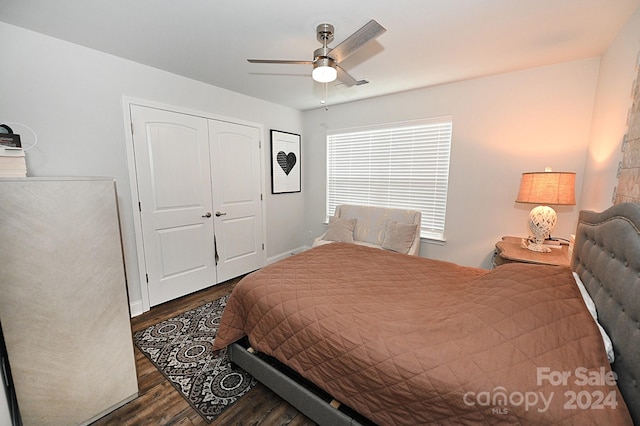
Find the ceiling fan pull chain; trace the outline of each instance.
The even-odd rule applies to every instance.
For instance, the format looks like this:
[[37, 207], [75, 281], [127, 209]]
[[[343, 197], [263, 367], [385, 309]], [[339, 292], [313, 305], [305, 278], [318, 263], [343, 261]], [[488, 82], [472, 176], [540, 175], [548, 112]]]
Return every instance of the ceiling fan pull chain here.
[[325, 110], [328, 111], [328, 83], [324, 83], [324, 95], [325, 103], [324, 101], [325, 106]]

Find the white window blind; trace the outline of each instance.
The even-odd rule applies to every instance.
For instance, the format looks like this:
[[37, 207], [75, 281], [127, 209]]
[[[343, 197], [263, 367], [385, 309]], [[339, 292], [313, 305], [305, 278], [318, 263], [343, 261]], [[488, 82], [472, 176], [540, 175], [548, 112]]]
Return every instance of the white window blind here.
[[451, 116], [417, 122], [393, 124], [382, 127], [332, 132], [327, 135], [327, 217], [333, 215], [337, 204], [353, 204], [412, 209], [422, 211], [421, 237], [440, 240], [444, 240], [446, 204], [447, 196], [452, 123]]

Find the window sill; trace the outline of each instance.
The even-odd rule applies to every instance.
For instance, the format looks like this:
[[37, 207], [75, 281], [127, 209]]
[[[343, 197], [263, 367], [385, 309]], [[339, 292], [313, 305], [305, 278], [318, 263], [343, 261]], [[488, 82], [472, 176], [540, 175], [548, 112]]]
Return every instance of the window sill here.
[[425, 237], [421, 237], [420, 240], [421, 244], [424, 243], [435, 245], [444, 246], [446, 243], [446, 239], [440, 239]]

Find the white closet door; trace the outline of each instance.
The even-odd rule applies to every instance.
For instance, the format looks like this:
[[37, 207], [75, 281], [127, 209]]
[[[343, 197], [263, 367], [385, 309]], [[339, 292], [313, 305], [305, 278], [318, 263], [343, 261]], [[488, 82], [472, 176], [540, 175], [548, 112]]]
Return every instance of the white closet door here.
[[200, 117], [152, 108], [131, 105], [131, 117], [134, 129], [133, 137], [144, 248], [150, 305], [153, 306], [208, 287], [217, 283], [215, 263], [214, 231], [213, 226], [207, 119]]
[[264, 266], [261, 151], [259, 128], [139, 105], [130, 105], [136, 168], [135, 172], [140, 206], [141, 233], [138, 237], [144, 248], [144, 255], [140, 260], [140, 269], [146, 271], [149, 300], [151, 307], [252, 271]]
[[224, 281], [265, 266], [262, 223], [262, 174], [260, 158], [260, 134], [258, 128], [233, 123], [209, 120], [209, 135], [211, 166], [212, 171], [216, 245], [217, 249], [217, 271], [219, 280]]

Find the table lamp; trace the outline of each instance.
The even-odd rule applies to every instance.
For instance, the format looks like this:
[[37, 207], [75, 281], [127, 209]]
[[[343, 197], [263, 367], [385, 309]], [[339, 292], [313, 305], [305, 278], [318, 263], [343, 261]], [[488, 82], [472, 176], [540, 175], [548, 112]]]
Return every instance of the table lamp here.
[[540, 204], [531, 210], [528, 220], [529, 226], [533, 239], [527, 246], [529, 250], [543, 253], [552, 251], [549, 247], [544, 245], [544, 241], [548, 239], [557, 221], [557, 213], [548, 205], [575, 205], [575, 172], [552, 172], [550, 168], [546, 168], [544, 172], [531, 172], [523, 173], [516, 202], [523, 203]]

